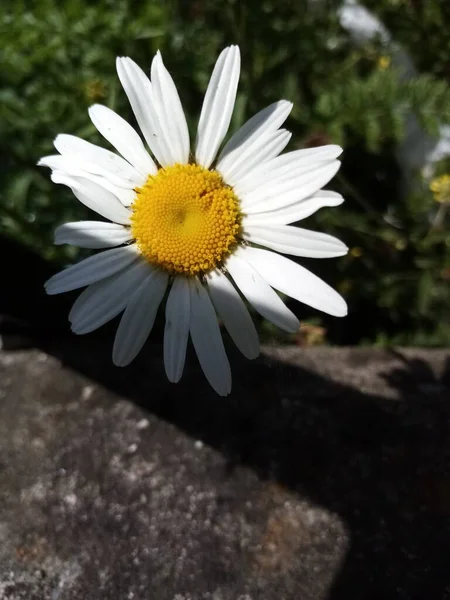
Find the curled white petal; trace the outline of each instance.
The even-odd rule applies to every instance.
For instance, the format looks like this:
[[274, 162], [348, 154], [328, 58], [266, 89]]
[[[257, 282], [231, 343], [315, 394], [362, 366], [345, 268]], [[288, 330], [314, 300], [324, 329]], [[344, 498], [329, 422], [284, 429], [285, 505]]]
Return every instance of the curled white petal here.
[[80, 202], [100, 215], [114, 222], [126, 225], [130, 223], [131, 212], [110, 192], [98, 184], [83, 177], [70, 176], [58, 171], [54, 171], [51, 176], [52, 182], [65, 185], [71, 188], [74, 194]]
[[129, 206], [134, 202], [136, 195], [134, 189], [121, 187], [114, 184], [108, 179], [100, 175], [96, 175], [89, 172], [84, 169], [81, 163], [70, 157], [61, 155], [52, 155], [41, 158], [38, 163], [38, 166], [45, 166], [51, 168], [57, 175], [66, 175], [84, 178], [100, 186], [112, 194], [125, 206]]
[[141, 185], [145, 182], [145, 177], [140, 173], [128, 162], [113, 152], [95, 145], [85, 140], [75, 136], [66, 134], [59, 134], [54, 141], [55, 147], [61, 155], [66, 156], [80, 163], [84, 169], [93, 174], [101, 175], [118, 187], [131, 188]]

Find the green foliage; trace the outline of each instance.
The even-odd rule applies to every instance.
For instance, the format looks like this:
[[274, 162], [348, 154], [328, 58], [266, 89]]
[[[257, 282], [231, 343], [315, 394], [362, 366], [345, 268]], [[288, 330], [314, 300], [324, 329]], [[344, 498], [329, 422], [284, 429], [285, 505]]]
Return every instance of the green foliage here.
[[318, 97], [316, 111], [326, 124], [327, 130], [331, 138], [343, 144], [349, 134], [359, 138], [371, 152], [380, 152], [384, 143], [401, 141], [405, 132], [405, 114], [415, 114], [424, 128], [430, 134], [437, 134], [439, 121], [450, 122], [450, 90], [445, 81], [437, 80], [428, 74], [420, 75], [411, 81], [404, 81], [398, 69], [393, 68], [384, 70], [376, 69], [364, 77], [355, 72], [344, 81], [337, 82], [333, 89], [326, 89]]
[[[350, 315], [346, 320], [323, 319], [330, 341], [350, 343], [373, 343], [444, 344], [450, 341], [450, 209], [437, 205], [420, 173], [412, 174], [407, 196], [394, 147], [404, 138], [406, 117], [412, 113], [430, 134], [436, 132], [439, 121], [450, 122], [450, 94], [448, 86], [450, 47], [444, 24], [449, 18], [447, 3], [436, 0], [365, 0], [365, 5], [376, 12], [419, 69], [419, 75], [408, 80], [394, 58], [389, 65], [391, 50], [376, 40], [358, 48], [338, 21], [339, 0], [250, 0], [244, 3], [237, 0], [182, 0], [134, 2], [130, 0], [3, 0], [0, 16], [2, 85], [0, 92], [0, 229], [55, 261], [69, 262], [80, 256], [78, 249], [52, 246], [52, 230], [62, 222], [88, 217], [88, 213], [64, 187], [51, 184], [48, 171], [35, 166], [40, 157], [54, 153], [51, 143], [57, 134], [65, 131], [102, 144], [87, 116], [87, 107], [99, 101], [134, 121], [115, 72], [115, 56], [129, 55], [147, 70], [158, 47], [176, 80], [193, 134], [210, 71], [220, 50], [229, 43], [239, 43], [242, 53], [242, 74], [232, 129], [269, 103], [284, 97], [296, 104], [287, 125], [294, 133], [290, 148], [334, 142], [345, 148], [342, 170], [331, 186], [343, 193], [347, 200], [343, 207], [321, 211], [304, 224], [334, 234], [347, 242], [352, 251], [343, 259], [311, 262], [312, 269], [340, 290], [349, 301]], [[302, 318], [318, 315], [302, 306]], [[450, 164], [442, 163], [437, 172], [449, 172]]]

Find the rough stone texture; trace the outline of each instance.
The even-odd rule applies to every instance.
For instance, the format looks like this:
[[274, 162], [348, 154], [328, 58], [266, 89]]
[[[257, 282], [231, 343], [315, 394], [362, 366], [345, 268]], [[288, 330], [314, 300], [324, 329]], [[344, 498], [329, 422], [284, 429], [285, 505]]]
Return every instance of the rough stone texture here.
[[40, 350], [2, 350], [0, 356], [0, 599], [9, 600], [413, 600], [450, 599], [450, 351], [266, 348], [263, 358], [250, 364], [231, 352], [235, 392], [224, 400], [209, 390], [191, 354], [182, 383], [175, 387], [165, 381], [160, 346], [149, 346], [129, 369], [113, 369], [103, 337], [40, 340]]

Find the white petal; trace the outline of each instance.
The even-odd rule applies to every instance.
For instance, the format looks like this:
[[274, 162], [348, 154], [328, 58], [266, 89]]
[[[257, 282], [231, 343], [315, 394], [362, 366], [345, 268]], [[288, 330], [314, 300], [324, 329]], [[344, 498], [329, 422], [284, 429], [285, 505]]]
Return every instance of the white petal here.
[[190, 143], [187, 123], [177, 90], [172, 78], [163, 63], [159, 50], [152, 62], [151, 71], [151, 76], [153, 89], [162, 110], [159, 116], [163, 128], [171, 146], [172, 158], [174, 162], [184, 164], [189, 162]]
[[[96, 319], [103, 314], [103, 307], [113, 291], [115, 295], [119, 294], [123, 283], [130, 281], [134, 285], [129, 290], [129, 297], [140, 284], [153, 269], [148, 262], [143, 259], [137, 260], [126, 268], [97, 282], [90, 285], [78, 296], [69, 313], [68, 318], [71, 323], [79, 324], [92, 314]], [[120, 305], [123, 306], [117, 312], [106, 320], [112, 319], [116, 314], [125, 308], [126, 302]]]
[[[298, 330], [300, 323], [293, 313], [289, 310], [278, 295], [248, 262], [242, 259], [237, 253], [227, 258], [226, 267], [234, 280], [237, 286], [248, 301], [262, 316], [282, 329], [289, 332], [294, 332]], [[246, 259], [244, 253], [242, 258]]]
[[118, 224], [95, 221], [81, 221], [77, 222], [67, 223], [60, 226], [55, 230], [55, 238], [54, 242], [56, 245], [69, 244], [85, 248], [91, 248], [95, 249], [118, 246], [125, 243], [131, 239], [130, 229]]
[[117, 58], [116, 64], [118, 75], [145, 139], [155, 157], [162, 166], [170, 166], [176, 162], [176, 158], [172, 150], [169, 137], [171, 133], [164, 129], [165, 124], [164, 109], [153, 89], [151, 82], [139, 66], [128, 57]]
[[252, 214], [275, 210], [279, 209], [299, 201], [310, 196], [315, 193], [332, 179], [340, 167], [340, 162], [336, 160], [329, 163], [321, 163], [315, 168], [302, 173], [296, 176], [288, 177], [281, 183], [277, 182], [272, 185], [269, 184], [263, 188], [259, 189], [252, 193], [240, 196], [241, 203], [243, 211], [247, 214]]
[[282, 152], [289, 142], [293, 134], [283, 129], [275, 131], [269, 131], [258, 137], [253, 145], [250, 154], [243, 153], [243, 161], [236, 164], [236, 168], [231, 169], [225, 180], [228, 185], [234, 186], [243, 176], [249, 170], [260, 164], [265, 163]]
[[180, 276], [175, 278], [166, 303], [166, 318], [164, 336], [164, 361], [166, 373], [169, 380], [174, 383], [178, 382], [181, 378], [183, 372], [185, 361], [187, 343], [189, 335], [190, 321], [190, 297], [189, 284], [187, 278]]
[[340, 205], [344, 202], [344, 198], [339, 194], [335, 192], [326, 190], [322, 190], [313, 195], [280, 209], [272, 211], [252, 214], [244, 219], [244, 226], [275, 224], [285, 224], [297, 222], [310, 216], [323, 207], [332, 207]]
[[255, 268], [268, 284], [283, 293], [314, 308], [335, 316], [345, 316], [347, 312], [347, 305], [341, 296], [327, 284], [303, 267], [280, 255], [270, 251], [248, 247], [238, 250], [239, 254]]
[[70, 176], [58, 171], [52, 173], [51, 179], [55, 183], [62, 184], [70, 187], [79, 201], [102, 216], [114, 222], [124, 224], [129, 224], [131, 213], [113, 194], [97, 184], [83, 177]]
[[225, 351], [216, 315], [208, 293], [201, 283], [196, 278], [189, 280], [191, 312], [190, 323], [190, 333], [200, 364], [209, 383], [220, 396], [227, 396], [231, 390], [231, 373], [229, 363]]
[[247, 240], [255, 244], [267, 247], [282, 253], [311, 258], [326, 258], [342, 256], [346, 254], [348, 249], [341, 241], [334, 237], [327, 234], [308, 230], [293, 226], [283, 225], [269, 225], [255, 226], [247, 225], [245, 229], [243, 237]]
[[115, 338], [113, 349], [113, 363], [118, 366], [126, 366], [135, 358], [142, 348], [150, 333], [155, 320], [158, 308], [165, 293], [168, 282], [168, 273], [155, 268], [146, 278], [134, 292], [121, 319]]
[[65, 269], [52, 277], [46, 282], [45, 287], [48, 294], [52, 295], [72, 290], [92, 284], [118, 272], [128, 266], [137, 259], [140, 255], [135, 244], [123, 247], [116, 248], [99, 253]]
[[145, 177], [141, 174], [125, 160], [109, 150], [102, 148], [75, 136], [64, 134], [59, 134], [54, 141], [55, 148], [63, 155], [73, 159], [80, 163], [84, 169], [91, 173], [103, 176], [118, 187], [131, 188], [141, 185], [145, 182]]
[[124, 270], [90, 286], [80, 294], [73, 306], [69, 316], [73, 332], [77, 334], [86, 334], [98, 328], [118, 315], [127, 305], [135, 291], [152, 270], [151, 266], [144, 260], [140, 260]]
[[330, 145], [317, 148], [296, 150], [276, 157], [265, 163], [259, 164], [250, 171], [247, 169], [235, 184], [235, 193], [239, 196], [253, 192], [258, 189], [288, 177], [294, 177], [309, 170], [321, 165], [320, 163], [329, 162], [337, 158], [342, 152], [342, 148], [336, 145]]
[[216, 309], [231, 337], [239, 349], [247, 358], [252, 359], [256, 358], [259, 354], [259, 341], [257, 332], [252, 319], [244, 303], [239, 294], [227, 277], [219, 272], [212, 272], [208, 277], [207, 281], [211, 298]]
[[198, 125], [195, 156], [197, 163], [205, 168], [209, 168], [214, 159], [221, 144], [228, 130], [234, 106], [240, 71], [240, 52], [238, 46], [230, 46], [222, 51], [216, 63], [206, 92]]
[[255, 115], [244, 124], [230, 139], [226, 144], [220, 154], [217, 161], [217, 170], [226, 178], [231, 177], [234, 169], [244, 162], [247, 156], [251, 155], [259, 137], [263, 136], [268, 132], [274, 132], [283, 124], [292, 109], [292, 103], [282, 100], [267, 107]]
[[130, 206], [134, 201], [136, 197], [135, 189], [119, 187], [113, 184], [103, 176], [90, 173], [84, 169], [80, 163], [68, 156], [56, 155], [43, 157], [38, 163], [38, 166], [45, 166], [50, 168], [55, 172], [66, 175], [82, 177], [99, 185], [116, 196], [121, 203], [125, 206]]
[[94, 125], [107, 141], [143, 176], [153, 175], [157, 173], [157, 168], [153, 160], [147, 152], [139, 135], [129, 123], [115, 112], [105, 106], [97, 104], [90, 107], [89, 112], [90, 117]]

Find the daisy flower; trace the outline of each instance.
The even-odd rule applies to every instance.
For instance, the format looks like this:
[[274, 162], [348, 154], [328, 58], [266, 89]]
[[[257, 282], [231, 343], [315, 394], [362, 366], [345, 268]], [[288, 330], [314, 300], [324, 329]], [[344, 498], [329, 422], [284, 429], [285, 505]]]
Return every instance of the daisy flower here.
[[53, 143], [59, 154], [42, 158], [38, 164], [52, 168], [52, 182], [69, 186], [79, 201], [109, 221], [84, 221], [64, 224], [55, 230], [55, 243], [96, 249], [109, 248], [59, 272], [45, 284], [49, 295], [85, 287], [68, 315], [75, 334], [88, 334], [123, 312], [113, 344], [113, 362], [119, 366], [128, 365], [140, 351], [152, 329], [159, 306], [167, 293], [163, 350], [166, 375], [171, 382], [178, 382], [182, 375], [189, 335], [207, 380], [218, 394], [227, 395], [231, 390], [231, 374], [220, 331], [218, 316], [242, 354], [253, 359], [260, 353], [258, 335], [243, 298], [265, 318], [287, 332], [296, 332], [300, 322], [282, 301], [277, 291], [331, 315], [344, 316], [348, 308], [340, 295], [304, 267], [278, 254], [320, 258], [343, 256], [348, 251], [344, 244], [332, 236], [288, 225], [311, 215], [321, 207], [341, 205], [343, 198], [335, 192], [322, 190], [339, 168], [340, 147], [333, 145], [281, 154], [292, 135], [281, 127], [293, 105], [282, 99], [256, 114], [221, 147], [231, 121], [240, 71], [240, 54], [238, 46], [229, 46], [219, 55], [204, 98], [192, 154], [187, 124], [177, 90], [159, 52], [152, 61], [150, 80], [130, 58], [117, 58], [117, 72], [150, 153], [137, 132], [122, 117], [103, 105], [93, 105], [88, 111], [93, 124], [119, 154], [68, 134], [58, 135]]

